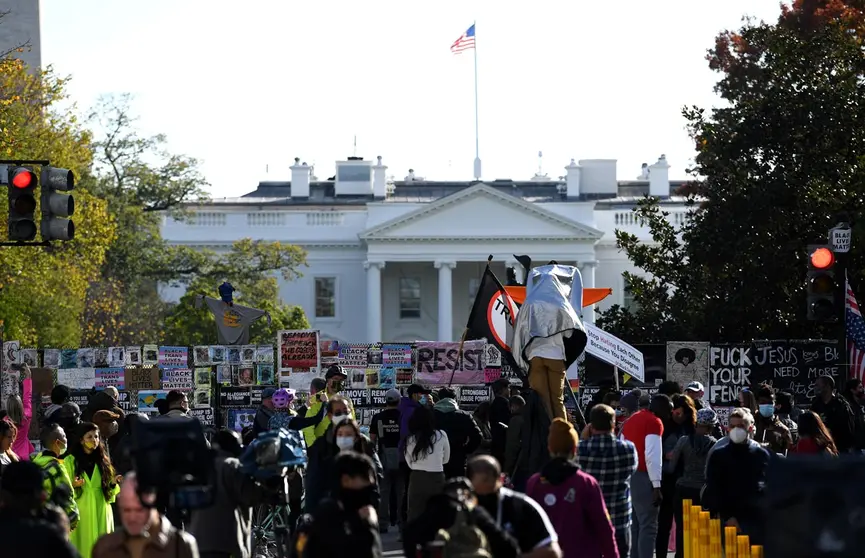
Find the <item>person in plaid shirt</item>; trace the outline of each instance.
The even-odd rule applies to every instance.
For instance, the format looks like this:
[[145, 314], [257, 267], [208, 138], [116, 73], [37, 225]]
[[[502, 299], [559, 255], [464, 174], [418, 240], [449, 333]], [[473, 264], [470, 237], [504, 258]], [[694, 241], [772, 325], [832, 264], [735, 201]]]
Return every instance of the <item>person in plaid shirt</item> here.
[[616, 415], [612, 408], [602, 403], [593, 407], [590, 413], [590, 423], [584, 431], [584, 441], [579, 445], [578, 462], [583, 471], [595, 478], [599, 484], [616, 534], [616, 541], [620, 558], [628, 558], [630, 554], [632, 513], [630, 490], [630, 480], [638, 465], [638, 457], [636, 447], [632, 442], [617, 438], [614, 434]]

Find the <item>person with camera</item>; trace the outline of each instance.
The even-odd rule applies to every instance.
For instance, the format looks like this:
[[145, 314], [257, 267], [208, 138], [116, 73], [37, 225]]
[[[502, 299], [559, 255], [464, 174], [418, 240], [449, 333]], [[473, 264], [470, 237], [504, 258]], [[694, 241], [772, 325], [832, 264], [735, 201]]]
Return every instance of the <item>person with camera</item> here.
[[19, 557], [25, 556], [59, 558], [80, 558], [79, 554], [68, 541], [60, 523], [49, 521], [49, 517], [65, 516], [62, 512], [54, 514], [55, 507], [51, 504], [44, 504], [43, 480], [41, 468], [33, 463], [24, 461], [10, 464], [7, 468], [0, 491], [0, 555]]
[[101, 537], [92, 550], [92, 558], [126, 558], [135, 557], [158, 558], [199, 558], [197, 543], [193, 536], [177, 529], [153, 507], [146, 506], [142, 501], [142, 497], [151, 499], [150, 504], [156, 503], [156, 495], [152, 493], [139, 495], [136, 475], [133, 471], [127, 475], [123, 481], [117, 499], [123, 528]]
[[212, 506], [193, 511], [188, 530], [197, 540], [201, 558], [252, 558], [252, 527], [254, 507], [264, 504], [271, 493], [270, 489], [260, 484], [241, 470], [240, 456], [243, 448], [238, 433], [224, 428], [215, 433], [213, 445], [216, 452], [214, 474], [215, 500]]
[[354, 451], [344, 451], [336, 457], [332, 471], [338, 483], [331, 496], [322, 501], [306, 531], [300, 534], [296, 542], [295, 551], [304, 558], [330, 558], [348, 553], [354, 558], [382, 557], [382, 545], [379, 533], [378, 516], [375, 507], [378, 501], [375, 470], [372, 460], [367, 456]]

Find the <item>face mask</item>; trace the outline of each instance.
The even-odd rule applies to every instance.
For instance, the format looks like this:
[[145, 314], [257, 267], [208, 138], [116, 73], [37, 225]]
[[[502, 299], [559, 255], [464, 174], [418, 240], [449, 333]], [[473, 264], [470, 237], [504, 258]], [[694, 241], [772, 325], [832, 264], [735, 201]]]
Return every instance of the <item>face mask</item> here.
[[350, 450], [354, 447], [355, 441], [354, 436], [337, 436], [336, 439], [336, 444], [338, 448], [342, 451]]
[[419, 403], [422, 405], [427, 405], [428, 403], [428, 399], [426, 395], [422, 395], [419, 401]]
[[774, 413], [774, 404], [763, 404], [759, 405], [759, 414], [766, 418], [772, 417]]
[[742, 444], [747, 440], [748, 436], [747, 431], [743, 428], [737, 427], [730, 430], [728, 435], [731, 441], [736, 444]]
[[340, 488], [339, 493], [339, 499], [347, 511], [356, 511], [366, 506], [371, 506], [375, 507], [378, 505], [379, 497], [377, 489], [375, 485], [371, 485], [362, 489], [352, 489]]
[[494, 517], [496, 517], [498, 512], [498, 493], [491, 493], [493, 494], [479, 495], [477, 496], [478, 504], [482, 507]]
[[331, 421], [333, 425], [337, 426], [343, 422], [348, 419], [348, 415], [342, 414], [338, 415], [334, 415], [332, 418], [332, 421]]
[[58, 456], [62, 455], [66, 452], [67, 448], [67, 445], [57, 446], [57, 454]]

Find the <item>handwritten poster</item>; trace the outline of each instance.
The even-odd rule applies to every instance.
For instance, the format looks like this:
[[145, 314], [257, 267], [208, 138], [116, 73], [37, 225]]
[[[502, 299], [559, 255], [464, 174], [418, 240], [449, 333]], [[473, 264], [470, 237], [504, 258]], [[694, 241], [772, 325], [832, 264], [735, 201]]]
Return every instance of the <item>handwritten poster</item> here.
[[124, 369], [119, 367], [115, 367], [113, 368], [99, 368], [95, 369], [95, 387], [99, 389], [103, 389], [107, 387], [115, 387], [119, 390], [125, 390], [125, 380]]
[[67, 386], [71, 389], [88, 390], [94, 388], [96, 384], [96, 373], [94, 368], [67, 368], [65, 369], [59, 369], [57, 373], [57, 383]]
[[319, 330], [288, 330], [278, 332], [279, 345], [278, 349], [279, 359], [279, 370], [282, 371], [293, 368], [319, 368]]
[[188, 364], [188, 347], [164, 346], [160, 346], [158, 350], [158, 363], [161, 368], [186, 368]]
[[143, 390], [158, 390], [160, 387], [160, 369], [154, 366], [152, 367], [132, 367], [124, 369], [125, 386], [127, 391], [137, 392]]
[[416, 381], [424, 383], [446, 385], [482, 384], [484, 379], [486, 343], [482, 340], [464, 342], [460, 353], [460, 342], [417, 342]]

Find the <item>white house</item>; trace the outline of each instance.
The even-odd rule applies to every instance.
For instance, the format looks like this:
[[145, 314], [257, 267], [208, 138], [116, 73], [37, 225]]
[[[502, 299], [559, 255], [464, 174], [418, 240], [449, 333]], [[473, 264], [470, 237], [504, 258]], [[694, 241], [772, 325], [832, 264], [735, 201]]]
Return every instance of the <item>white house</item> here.
[[[656, 163], [645, 167], [636, 181], [617, 181], [616, 160], [572, 160], [559, 181], [539, 175], [528, 181], [508, 180], [453, 182], [426, 180], [410, 171], [404, 180], [390, 180], [380, 157], [374, 162], [355, 157], [336, 163], [336, 175], [324, 181], [313, 176], [313, 168], [295, 158], [290, 182], [262, 181], [256, 190], [237, 198], [218, 199], [193, 207], [194, 217], [180, 222], [166, 217], [161, 233], [172, 244], [228, 249], [233, 241], [245, 237], [296, 244], [308, 251], [308, 266], [299, 280], [281, 284], [281, 295], [287, 303], [302, 305], [313, 327], [321, 330], [324, 336], [344, 342], [455, 340], [461, 335], [488, 256], [494, 256], [492, 268], [504, 283], [507, 266], [517, 266], [513, 256], [527, 254], [536, 262], [556, 261], [579, 266], [585, 286], [611, 287], [614, 293], [598, 307], [631, 303], [622, 272], [635, 270], [616, 247], [614, 231], [619, 228], [647, 238], [647, 230], [637, 222], [631, 208], [644, 195], [659, 196], [674, 223], [681, 224], [687, 216], [683, 198], [672, 195], [682, 182], [670, 183], [668, 163], [663, 155]], [[175, 301], [183, 292], [167, 287], [162, 296]]]

